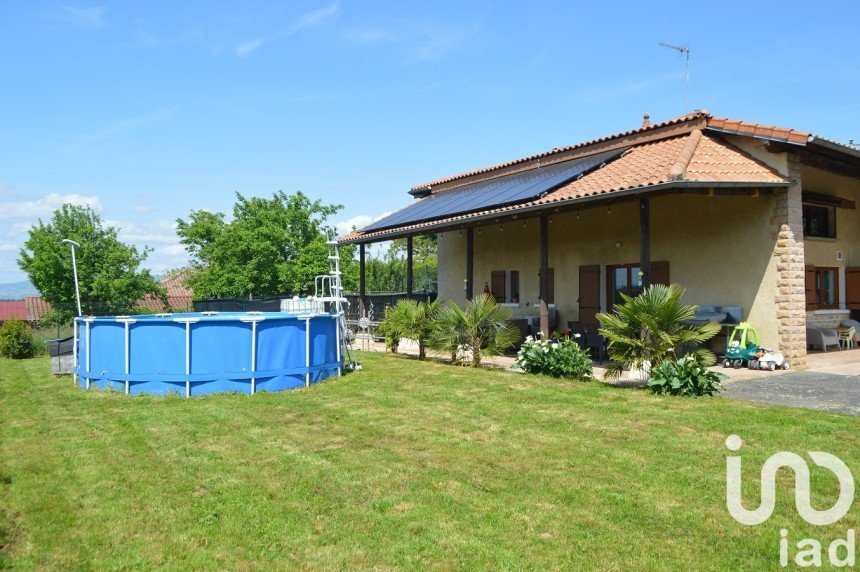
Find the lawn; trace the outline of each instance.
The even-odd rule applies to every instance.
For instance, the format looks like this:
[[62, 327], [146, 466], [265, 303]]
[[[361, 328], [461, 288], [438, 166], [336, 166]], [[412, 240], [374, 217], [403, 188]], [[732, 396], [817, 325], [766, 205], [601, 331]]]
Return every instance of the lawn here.
[[[780, 527], [789, 528], [791, 538], [830, 539], [860, 525], [856, 508], [837, 524], [820, 528], [803, 523], [794, 510], [792, 473], [782, 471], [776, 512], [769, 522], [752, 528], [737, 524], [725, 510], [725, 438], [735, 432], [743, 437], [745, 506], [758, 506], [758, 472], [765, 458], [779, 450], [823, 450], [840, 456], [860, 479], [860, 419], [817, 412], [746, 404], [725, 399], [656, 398], [643, 391], [419, 362], [411, 358], [363, 354], [364, 370], [299, 391], [276, 394], [154, 398], [76, 389], [68, 378], [52, 379], [47, 358], [16, 362], [0, 359], [0, 562], [29, 568], [304, 568], [442, 568], [759, 569], [776, 567]], [[826, 508], [836, 499], [836, 480], [821, 469], [813, 468], [813, 504]]]

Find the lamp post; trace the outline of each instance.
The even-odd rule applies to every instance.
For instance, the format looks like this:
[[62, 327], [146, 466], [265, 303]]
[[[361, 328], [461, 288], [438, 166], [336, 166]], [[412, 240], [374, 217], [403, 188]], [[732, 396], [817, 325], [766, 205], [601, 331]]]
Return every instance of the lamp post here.
[[75, 252], [75, 247], [80, 247], [80, 244], [70, 239], [63, 239], [62, 243], [70, 245], [73, 268], [77, 309], [77, 314], [79, 317], [82, 315], [80, 299], [78, 279]]

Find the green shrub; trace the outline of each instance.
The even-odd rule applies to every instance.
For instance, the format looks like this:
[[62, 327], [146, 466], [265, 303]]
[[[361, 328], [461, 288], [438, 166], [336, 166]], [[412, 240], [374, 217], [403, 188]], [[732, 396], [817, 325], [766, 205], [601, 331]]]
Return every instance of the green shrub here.
[[688, 355], [676, 361], [666, 361], [651, 369], [648, 386], [654, 394], [668, 395], [697, 396], [711, 396], [719, 390], [722, 381], [728, 378], [724, 374], [708, 369], [705, 364], [694, 356]]
[[[412, 300], [399, 300], [395, 306], [387, 308], [385, 314], [385, 325], [384, 330], [392, 332], [392, 342], [394, 333], [401, 337], [406, 337], [415, 340], [419, 346], [419, 359], [425, 359], [427, 343], [437, 312], [438, 314], [440, 305], [437, 301], [429, 302], [420, 302]], [[388, 343], [388, 335], [385, 339]], [[396, 353], [396, 348], [392, 351]]]
[[35, 339], [29, 327], [22, 320], [10, 319], [5, 322], [0, 330], [0, 356], [15, 359], [19, 359], [30, 358], [36, 355], [39, 348]]
[[560, 378], [570, 378], [578, 380], [592, 379], [592, 361], [587, 351], [570, 339], [553, 340], [537, 339], [528, 336], [518, 353], [516, 367], [527, 373], [548, 375]]
[[433, 349], [450, 354], [454, 358], [470, 356], [471, 366], [479, 367], [484, 355], [499, 355], [512, 346], [519, 338], [519, 331], [509, 323], [511, 312], [510, 308], [498, 304], [492, 297], [480, 295], [467, 302], [466, 306], [463, 310], [455, 304], [449, 303], [440, 309], [434, 321], [437, 325], [432, 328], [429, 343]]

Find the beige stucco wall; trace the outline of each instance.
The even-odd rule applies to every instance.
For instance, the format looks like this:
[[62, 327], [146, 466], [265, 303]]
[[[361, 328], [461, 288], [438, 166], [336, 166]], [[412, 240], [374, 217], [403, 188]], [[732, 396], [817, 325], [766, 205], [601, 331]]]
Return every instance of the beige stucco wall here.
[[[836, 239], [807, 238], [805, 248], [807, 264], [844, 268], [848, 266], [860, 266], [860, 211], [847, 209], [836, 208]], [[803, 190], [832, 195], [860, 202], [860, 180], [837, 175], [817, 169], [803, 166], [802, 171]], [[837, 260], [837, 251], [843, 251], [842, 261]]]
[[[652, 260], [669, 260], [671, 280], [687, 288], [686, 302], [704, 305], [741, 306], [744, 318], [753, 322], [766, 342], [776, 345], [777, 327], [774, 293], [777, 289], [776, 259], [772, 256], [776, 238], [771, 222], [773, 197], [713, 197], [673, 195], [651, 199]], [[606, 208], [583, 210], [578, 220], [575, 213], [556, 214], [551, 217], [549, 263], [555, 274], [555, 301], [560, 313], [560, 325], [578, 318], [579, 266], [590, 264], [601, 264], [601, 308], [605, 309], [606, 265], [637, 262], [639, 258], [639, 230], [638, 203], [615, 204], [610, 215]], [[524, 228], [521, 221], [486, 227], [474, 234], [474, 290], [479, 293], [493, 270], [519, 270], [521, 305], [515, 312], [537, 314], [539, 260], [538, 219], [528, 219]], [[439, 241], [439, 297], [461, 303], [466, 299], [462, 284], [465, 277], [465, 231], [444, 232]]]

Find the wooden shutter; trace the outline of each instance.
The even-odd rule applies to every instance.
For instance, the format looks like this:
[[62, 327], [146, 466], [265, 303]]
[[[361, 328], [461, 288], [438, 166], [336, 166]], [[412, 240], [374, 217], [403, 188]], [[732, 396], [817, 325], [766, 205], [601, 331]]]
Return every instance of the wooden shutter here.
[[846, 294], [846, 307], [850, 310], [860, 310], [860, 267], [847, 267], [845, 270]]
[[599, 299], [599, 289], [600, 269], [600, 265], [585, 265], [579, 267], [579, 321], [584, 325], [593, 324], [597, 324], [596, 315], [600, 310]]
[[504, 270], [497, 270], [491, 272], [491, 282], [490, 286], [491, 292], [497, 302], [501, 303], [505, 302], [505, 295], [506, 273]]
[[816, 307], [816, 277], [815, 266], [807, 265], [805, 269], [805, 284], [806, 306], [806, 311], [814, 310]]
[[651, 261], [651, 275], [650, 280], [651, 284], [655, 284], [670, 285], [669, 262], [667, 261]]

